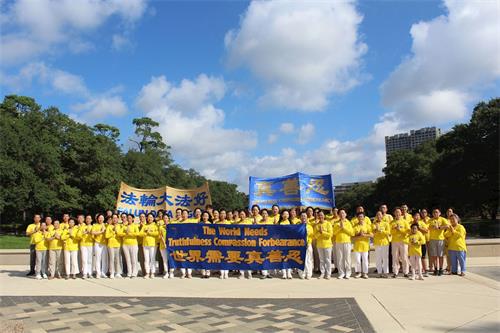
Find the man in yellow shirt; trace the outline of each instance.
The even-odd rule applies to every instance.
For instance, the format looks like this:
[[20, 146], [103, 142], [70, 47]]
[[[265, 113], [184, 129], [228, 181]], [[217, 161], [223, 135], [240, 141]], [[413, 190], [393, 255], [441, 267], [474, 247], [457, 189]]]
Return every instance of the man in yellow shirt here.
[[119, 219], [118, 214], [113, 214], [111, 221], [106, 228], [105, 237], [107, 241], [107, 245], [109, 258], [109, 263], [110, 279], [118, 278], [122, 278], [120, 271], [120, 249], [121, 245], [120, 236], [122, 230], [122, 226], [118, 223]]
[[106, 227], [104, 223], [104, 214], [98, 214], [97, 219], [97, 224], [92, 225], [91, 233], [93, 237], [94, 241], [95, 268], [96, 270], [96, 278], [105, 278], [107, 273], [104, 269], [102, 262], [102, 256], [105, 256], [107, 251], [105, 251], [107, 243], [105, 236]]
[[394, 211], [394, 219], [391, 223], [392, 250], [393, 278], [396, 278], [399, 272], [400, 266], [400, 262], [402, 262], [402, 266], [403, 272], [405, 277], [408, 277], [409, 272], [408, 253], [408, 235], [410, 231], [410, 227], [407, 221], [402, 217], [402, 213], [400, 208], [396, 208]]
[[371, 226], [371, 221], [369, 217], [365, 215], [364, 207], [360, 206], [359, 205], [356, 209], [356, 213], [354, 217], [350, 220], [352, 226], [355, 227], [358, 223], [359, 219], [358, 218], [358, 214], [363, 212], [365, 224], [369, 226]]
[[431, 262], [434, 268], [434, 276], [441, 276], [443, 272], [444, 255], [444, 251], [445, 243], [444, 245], [445, 236], [444, 234], [447, 229], [449, 224], [447, 219], [443, 218], [439, 209], [433, 209], [433, 216], [429, 222], [429, 253]]
[[384, 220], [384, 216], [382, 211], [378, 211], [372, 224], [372, 232], [374, 235], [373, 240], [373, 244], [375, 248], [376, 266], [379, 277], [384, 278], [388, 278], [389, 268], [389, 253], [390, 237], [391, 233], [390, 224]]
[[147, 224], [142, 227], [140, 232], [143, 239], [144, 262], [145, 270], [144, 278], [154, 278], [156, 264], [155, 259], [156, 239], [158, 235], [158, 228], [154, 221], [154, 215], [150, 213], [147, 216]]
[[53, 222], [54, 229], [49, 232], [47, 240], [48, 240], [49, 258], [49, 280], [53, 280], [56, 276], [60, 279], [63, 271], [63, 260], [62, 256], [63, 242], [62, 236], [63, 232], [60, 228], [60, 224], [57, 220]]
[[86, 215], [85, 218], [84, 225], [81, 225], [78, 230], [78, 235], [81, 254], [82, 260], [82, 279], [91, 278], [92, 274], [93, 250], [94, 245], [94, 241], [92, 233], [92, 215]]
[[123, 225], [122, 229], [119, 230], [119, 234], [122, 238], [122, 245], [124, 253], [126, 263], [127, 271], [127, 278], [133, 278], [137, 277], [138, 271], [138, 239], [140, 232], [138, 224], [134, 223], [134, 215], [129, 214], [126, 221]]
[[402, 218], [410, 225], [412, 224], [413, 218], [411, 214], [410, 215], [408, 207], [406, 204], [402, 204], [401, 206], [402, 214]]
[[368, 255], [370, 248], [370, 238], [373, 237], [372, 230], [371, 226], [367, 225], [365, 221], [364, 213], [361, 212], [356, 215], [358, 220], [354, 230], [355, 237], [354, 238], [354, 246], [355, 268], [356, 273], [355, 278], [361, 277], [367, 280], [368, 276]]
[[302, 212], [300, 216], [301, 223], [306, 225], [307, 241], [307, 247], [306, 251], [304, 271], [299, 271], [299, 275], [301, 279], [308, 279], [312, 278], [314, 262], [313, 261], [313, 253], [312, 244], [315, 234], [314, 228], [312, 224], [308, 223], [307, 212]]
[[333, 228], [333, 233], [335, 236], [335, 241], [336, 253], [338, 264], [338, 279], [343, 279], [341, 278], [349, 279], [351, 275], [351, 237], [354, 236], [354, 231], [350, 221], [346, 217], [346, 213], [344, 209], [339, 209], [339, 215], [340, 219], [334, 223]]
[[388, 211], [387, 205], [384, 204], [379, 207], [379, 210], [382, 214], [382, 220], [387, 223], [388, 223], [392, 222], [393, 218], [393, 216], [392, 215], [387, 213]]
[[72, 278], [76, 280], [76, 275], [79, 274], [78, 259], [78, 251], [79, 247], [78, 242], [78, 230], [75, 224], [74, 219], [70, 218], [68, 222], [68, 228], [65, 230], [63, 232], [62, 238], [64, 242], [63, 249], [64, 247], [64, 260], [66, 279]]
[[329, 280], [331, 277], [331, 258], [332, 245], [333, 228], [331, 224], [325, 220], [325, 216], [323, 211], [320, 211], [318, 215], [319, 220], [315, 226], [315, 231], [316, 245], [318, 250], [320, 265], [320, 275], [318, 279], [324, 278]]
[[27, 276], [31, 276], [35, 275], [36, 257], [36, 252], [35, 248], [34, 235], [40, 228], [41, 215], [39, 214], [35, 214], [33, 218], [34, 223], [33, 223], [29, 225], [28, 226], [26, 230], [26, 236], [30, 237], [30, 270], [27, 274]]
[[41, 278], [47, 279], [47, 257], [48, 243], [47, 239], [49, 236], [47, 231], [45, 222], [41, 222], [39, 228], [33, 235], [33, 241], [35, 245], [36, 257], [36, 263], [35, 267], [36, 279], [43, 279]]

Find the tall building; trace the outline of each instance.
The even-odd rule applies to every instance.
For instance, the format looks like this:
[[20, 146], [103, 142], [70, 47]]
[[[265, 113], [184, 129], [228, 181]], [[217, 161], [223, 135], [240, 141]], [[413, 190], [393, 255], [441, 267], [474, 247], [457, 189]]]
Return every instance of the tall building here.
[[343, 183], [334, 187], [334, 191], [335, 195], [341, 194], [346, 192], [352, 188], [357, 185], [367, 184], [371, 184], [374, 182], [372, 181], [362, 181], [360, 182], [355, 182], [347, 183]]
[[391, 136], [386, 136], [385, 139], [386, 154], [386, 158], [393, 152], [399, 150], [413, 150], [419, 145], [423, 143], [428, 141], [435, 140], [441, 135], [441, 129], [434, 127], [427, 127], [416, 130], [412, 130], [408, 133], [402, 133]]

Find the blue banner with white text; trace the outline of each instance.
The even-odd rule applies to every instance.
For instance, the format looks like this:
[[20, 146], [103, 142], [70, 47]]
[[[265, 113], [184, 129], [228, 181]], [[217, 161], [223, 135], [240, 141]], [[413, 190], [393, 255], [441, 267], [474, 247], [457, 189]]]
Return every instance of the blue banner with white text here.
[[306, 246], [306, 225], [250, 225], [185, 224], [167, 224], [166, 239], [169, 268], [186, 268], [216, 270], [264, 270], [293, 268], [304, 269]]
[[286, 207], [309, 206], [327, 209], [335, 207], [335, 201], [332, 178], [330, 174], [326, 175], [309, 175], [301, 173], [296, 173], [287, 176], [272, 178], [264, 178], [250, 177], [249, 184], [249, 206], [256, 204], [261, 208], [271, 208], [274, 203], [282, 207]]

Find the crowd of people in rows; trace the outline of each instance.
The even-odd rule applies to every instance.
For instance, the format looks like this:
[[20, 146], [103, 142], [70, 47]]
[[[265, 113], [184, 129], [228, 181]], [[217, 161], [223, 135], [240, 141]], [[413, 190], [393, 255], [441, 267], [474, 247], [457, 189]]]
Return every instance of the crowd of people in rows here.
[[[137, 219], [134, 215], [109, 211], [95, 216], [80, 214], [74, 218], [64, 213], [61, 220], [56, 220], [49, 216], [34, 215], [33, 222], [27, 227], [26, 234], [31, 238], [30, 253], [30, 275], [38, 279], [71, 278], [76, 279], [78, 274], [81, 278], [134, 278], [140, 276], [153, 279], [157, 273], [165, 278], [174, 278], [176, 271], [168, 266], [166, 246], [166, 225], [172, 223], [232, 224], [255, 225], [275, 225], [306, 224], [307, 244], [304, 270], [260, 271], [260, 279], [266, 279], [278, 275], [285, 279], [291, 279], [295, 273], [302, 279], [311, 279], [314, 271], [319, 273], [318, 278], [330, 279], [333, 274], [338, 273], [337, 279], [348, 279], [352, 276], [351, 256], [354, 256], [354, 278], [368, 278], [369, 257], [370, 247], [374, 247], [377, 276], [381, 278], [398, 277], [400, 269], [405, 278], [422, 280], [431, 273], [436, 276], [447, 274], [459, 274], [464, 277], [466, 270], [466, 230], [460, 223], [460, 218], [449, 208], [446, 213], [446, 217], [442, 217], [439, 209], [433, 209], [431, 217], [425, 208], [410, 215], [407, 205], [395, 208], [392, 215], [388, 213], [387, 205], [382, 205], [372, 219], [366, 216], [363, 207], [357, 207], [354, 218], [348, 219], [345, 210], [336, 208], [326, 211], [309, 207], [303, 210], [299, 208], [281, 209], [275, 204], [271, 210], [261, 209], [256, 204], [249, 210], [217, 210], [208, 205], [204, 211], [196, 208], [191, 217], [188, 210], [177, 209], [174, 219], [161, 211], [156, 214], [140, 214]], [[179, 269], [180, 278], [190, 278], [194, 275], [192, 269]], [[252, 271], [234, 272], [240, 278], [252, 278]], [[201, 278], [209, 278], [212, 272], [208, 270], [201, 270]], [[217, 272], [221, 279], [229, 277], [229, 271]], [[445, 257], [447, 266], [444, 270]]]

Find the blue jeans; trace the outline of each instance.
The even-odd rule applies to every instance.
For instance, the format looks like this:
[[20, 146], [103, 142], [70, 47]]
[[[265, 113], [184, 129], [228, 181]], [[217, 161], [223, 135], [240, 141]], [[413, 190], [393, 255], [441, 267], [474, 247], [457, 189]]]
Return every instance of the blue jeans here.
[[460, 271], [462, 272], [466, 272], [466, 262], [465, 264], [466, 258], [466, 252], [462, 251], [448, 250], [449, 255], [451, 263], [451, 272], [454, 273], [458, 273], [458, 266], [460, 266]]

